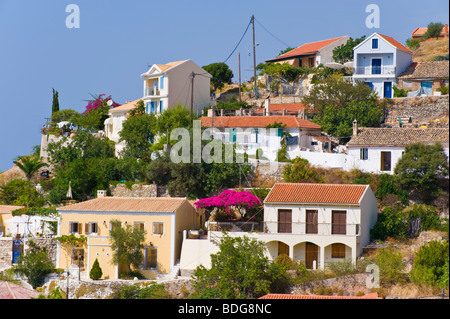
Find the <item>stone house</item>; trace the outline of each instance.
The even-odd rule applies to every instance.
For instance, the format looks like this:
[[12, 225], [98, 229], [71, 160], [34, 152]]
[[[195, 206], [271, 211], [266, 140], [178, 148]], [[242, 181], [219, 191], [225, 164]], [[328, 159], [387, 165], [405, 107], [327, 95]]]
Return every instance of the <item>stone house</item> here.
[[402, 72], [398, 78], [398, 87], [410, 92], [408, 92], [408, 96], [418, 96], [425, 95], [429, 96], [442, 94], [437, 89], [443, 86], [449, 86], [449, 61], [433, 61], [431, 62], [414, 62], [409, 65], [404, 72]]

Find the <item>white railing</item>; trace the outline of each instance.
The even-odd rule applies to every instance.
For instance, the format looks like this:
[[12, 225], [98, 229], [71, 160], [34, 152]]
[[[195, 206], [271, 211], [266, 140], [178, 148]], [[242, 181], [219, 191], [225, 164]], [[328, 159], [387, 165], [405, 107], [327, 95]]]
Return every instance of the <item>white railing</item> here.
[[[272, 234], [276, 233], [285, 234], [312, 235], [327, 235], [325, 236], [333, 235], [356, 236], [360, 236], [360, 224], [352, 224], [348, 223], [339, 229], [345, 228], [345, 233], [341, 234], [339, 233], [333, 234], [333, 223], [318, 223], [314, 225], [309, 224], [308, 226], [306, 222], [295, 222], [287, 223], [290, 224], [290, 232], [279, 232], [279, 223], [275, 221], [264, 221], [264, 233], [268, 233]], [[283, 226], [280, 228], [286, 229], [286, 223], [283, 223]], [[338, 229], [340, 226], [336, 225]]]
[[160, 90], [153, 87], [147, 87], [145, 90], [145, 96], [151, 96], [160, 95]]
[[395, 66], [367, 66], [365, 67], [358, 67], [354, 68], [354, 75], [395, 75], [396, 70]]

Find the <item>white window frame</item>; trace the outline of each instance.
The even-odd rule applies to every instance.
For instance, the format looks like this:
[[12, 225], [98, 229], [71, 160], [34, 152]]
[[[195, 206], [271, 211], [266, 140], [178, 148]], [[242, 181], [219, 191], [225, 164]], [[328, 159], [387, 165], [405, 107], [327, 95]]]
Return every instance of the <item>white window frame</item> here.
[[[153, 222], [152, 225], [152, 235], [155, 235], [160, 236], [164, 235], [164, 223], [162, 222]], [[155, 226], [158, 226], [161, 225], [160, 227], [162, 228], [161, 231], [161, 233], [157, 233], [155, 230]]]

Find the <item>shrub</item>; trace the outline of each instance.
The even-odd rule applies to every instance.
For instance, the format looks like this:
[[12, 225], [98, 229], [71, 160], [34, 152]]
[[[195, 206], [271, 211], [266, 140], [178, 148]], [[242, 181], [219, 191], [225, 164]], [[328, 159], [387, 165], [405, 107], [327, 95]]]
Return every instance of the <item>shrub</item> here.
[[97, 280], [101, 278], [103, 273], [102, 274], [102, 270], [100, 266], [97, 258], [96, 258], [91, 269], [89, 273], [90, 278], [94, 280]]
[[404, 209], [403, 212], [408, 216], [409, 230], [410, 235], [414, 236], [422, 231], [435, 230], [441, 230], [441, 220], [435, 207], [433, 206], [422, 204], [416, 204]]
[[392, 284], [405, 282], [405, 277], [403, 273], [404, 267], [402, 258], [402, 254], [398, 251], [394, 250], [390, 245], [388, 248], [381, 249], [375, 259], [375, 264], [379, 267], [380, 273], [380, 283], [385, 284]]
[[401, 239], [406, 237], [408, 233], [408, 221], [403, 212], [398, 210], [395, 210], [391, 207], [386, 207], [378, 217], [378, 219], [375, 225], [370, 232], [372, 239], [384, 240], [388, 237], [392, 237], [396, 238]]
[[437, 286], [441, 288], [448, 286], [449, 270], [448, 266], [449, 258], [449, 245], [448, 241], [440, 242], [442, 241], [431, 241], [420, 248], [415, 254], [413, 267], [409, 274], [411, 281], [418, 284], [422, 283], [429, 286]]

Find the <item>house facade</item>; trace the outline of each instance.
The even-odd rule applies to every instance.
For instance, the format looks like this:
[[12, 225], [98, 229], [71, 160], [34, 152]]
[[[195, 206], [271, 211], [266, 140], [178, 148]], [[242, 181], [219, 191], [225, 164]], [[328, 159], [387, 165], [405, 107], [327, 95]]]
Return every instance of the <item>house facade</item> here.
[[[211, 75], [191, 60], [187, 60], [172, 62], [165, 64], [153, 64], [148, 71], [142, 74], [143, 82], [143, 98], [147, 113], [159, 114], [172, 107], [179, 104], [190, 106], [193, 92], [193, 113], [200, 115], [204, 107], [210, 106], [210, 83]], [[194, 78], [191, 77], [194, 73]]]
[[332, 51], [338, 46], [345, 44], [349, 38], [349, 36], [342, 36], [340, 37], [334, 38], [305, 44], [295, 49], [285, 53], [273, 59], [267, 60], [264, 62], [284, 63], [288, 63], [296, 67], [316, 67], [322, 64], [328, 63], [333, 61], [333, 55]]
[[359, 128], [356, 126], [353, 130], [353, 135], [347, 146], [349, 160], [347, 169], [356, 168], [366, 172], [380, 174], [384, 173], [393, 174], [396, 165], [403, 155], [406, 146], [416, 143], [432, 144], [437, 143], [441, 144], [448, 159], [449, 156], [449, 128]]
[[402, 74], [398, 77], [398, 86], [406, 91], [411, 91], [406, 94], [409, 96], [420, 96], [425, 95], [429, 96], [442, 94], [438, 90], [440, 87], [449, 85], [449, 61], [434, 61], [430, 62], [414, 62], [410, 64]]
[[397, 78], [412, 62], [412, 51], [391, 37], [377, 33], [373, 33], [353, 49], [354, 55], [354, 63], [353, 82], [364, 82], [376, 92], [379, 98], [393, 98], [393, 85], [397, 85]]
[[274, 259], [281, 254], [286, 254], [294, 260], [303, 261], [308, 269], [315, 268], [324, 269], [328, 263], [350, 259], [353, 263], [362, 252], [362, 248], [370, 242], [370, 230], [375, 224], [377, 217], [377, 201], [369, 185], [322, 184], [304, 183], [276, 183], [264, 201], [264, 209], [265, 237], [271, 237], [269, 242], [265, 239], [268, 250]]
[[[426, 27], [416, 27], [411, 34], [411, 39], [420, 39], [424, 37], [426, 32], [428, 28]], [[444, 38], [449, 37], [449, 29], [448, 24], [445, 24], [442, 29], [438, 37], [439, 38]]]
[[103, 278], [118, 279], [120, 272], [128, 270], [125, 266], [111, 263], [113, 254], [109, 233], [112, 227], [112, 221], [117, 220], [121, 222], [122, 227], [129, 225], [146, 231], [144, 252], [144, 261], [138, 270], [148, 278], [152, 279], [161, 274], [167, 274], [174, 270], [180, 257], [181, 245], [182, 240], [181, 235], [183, 230], [196, 227], [196, 213], [191, 204], [184, 198], [123, 197], [99, 197], [94, 199], [59, 208], [60, 218], [58, 225], [58, 236], [73, 234], [77, 236], [82, 235], [87, 237], [86, 246], [72, 247], [58, 243], [57, 267], [69, 269], [75, 271], [79, 270], [88, 274], [97, 257], [103, 272]]
[[[375, 225], [377, 218], [377, 201], [369, 185], [363, 185], [296, 183], [276, 183], [264, 200], [264, 217], [263, 226], [260, 232], [245, 232], [231, 231], [226, 234], [231, 237], [240, 237], [245, 236], [265, 243], [266, 249], [265, 254], [269, 260], [274, 260], [280, 255], [285, 254], [294, 260], [304, 262], [308, 269], [325, 269], [330, 263], [350, 260], [355, 263], [362, 250], [370, 242], [370, 229]], [[204, 239], [189, 239], [185, 233], [180, 262], [181, 275], [186, 275], [193, 272], [198, 265], [203, 265], [207, 268], [211, 266], [211, 260], [210, 255], [219, 252], [220, 238], [225, 235], [221, 232], [208, 230], [208, 236]]]
[[[255, 155], [258, 149], [262, 150], [263, 158], [273, 161], [277, 158], [277, 153], [282, 146], [282, 140], [286, 145], [286, 149], [289, 154], [294, 153], [300, 149], [309, 149], [313, 150], [312, 142], [314, 137], [321, 135], [321, 126], [297, 116], [289, 115], [282, 116], [271, 115], [269, 116], [224, 116], [206, 117], [201, 118], [201, 123], [203, 127], [210, 128], [214, 127], [214, 138], [220, 140], [224, 143], [236, 143], [237, 152], [245, 153], [249, 155]], [[265, 128], [278, 122], [282, 126], [278, 128]]]

